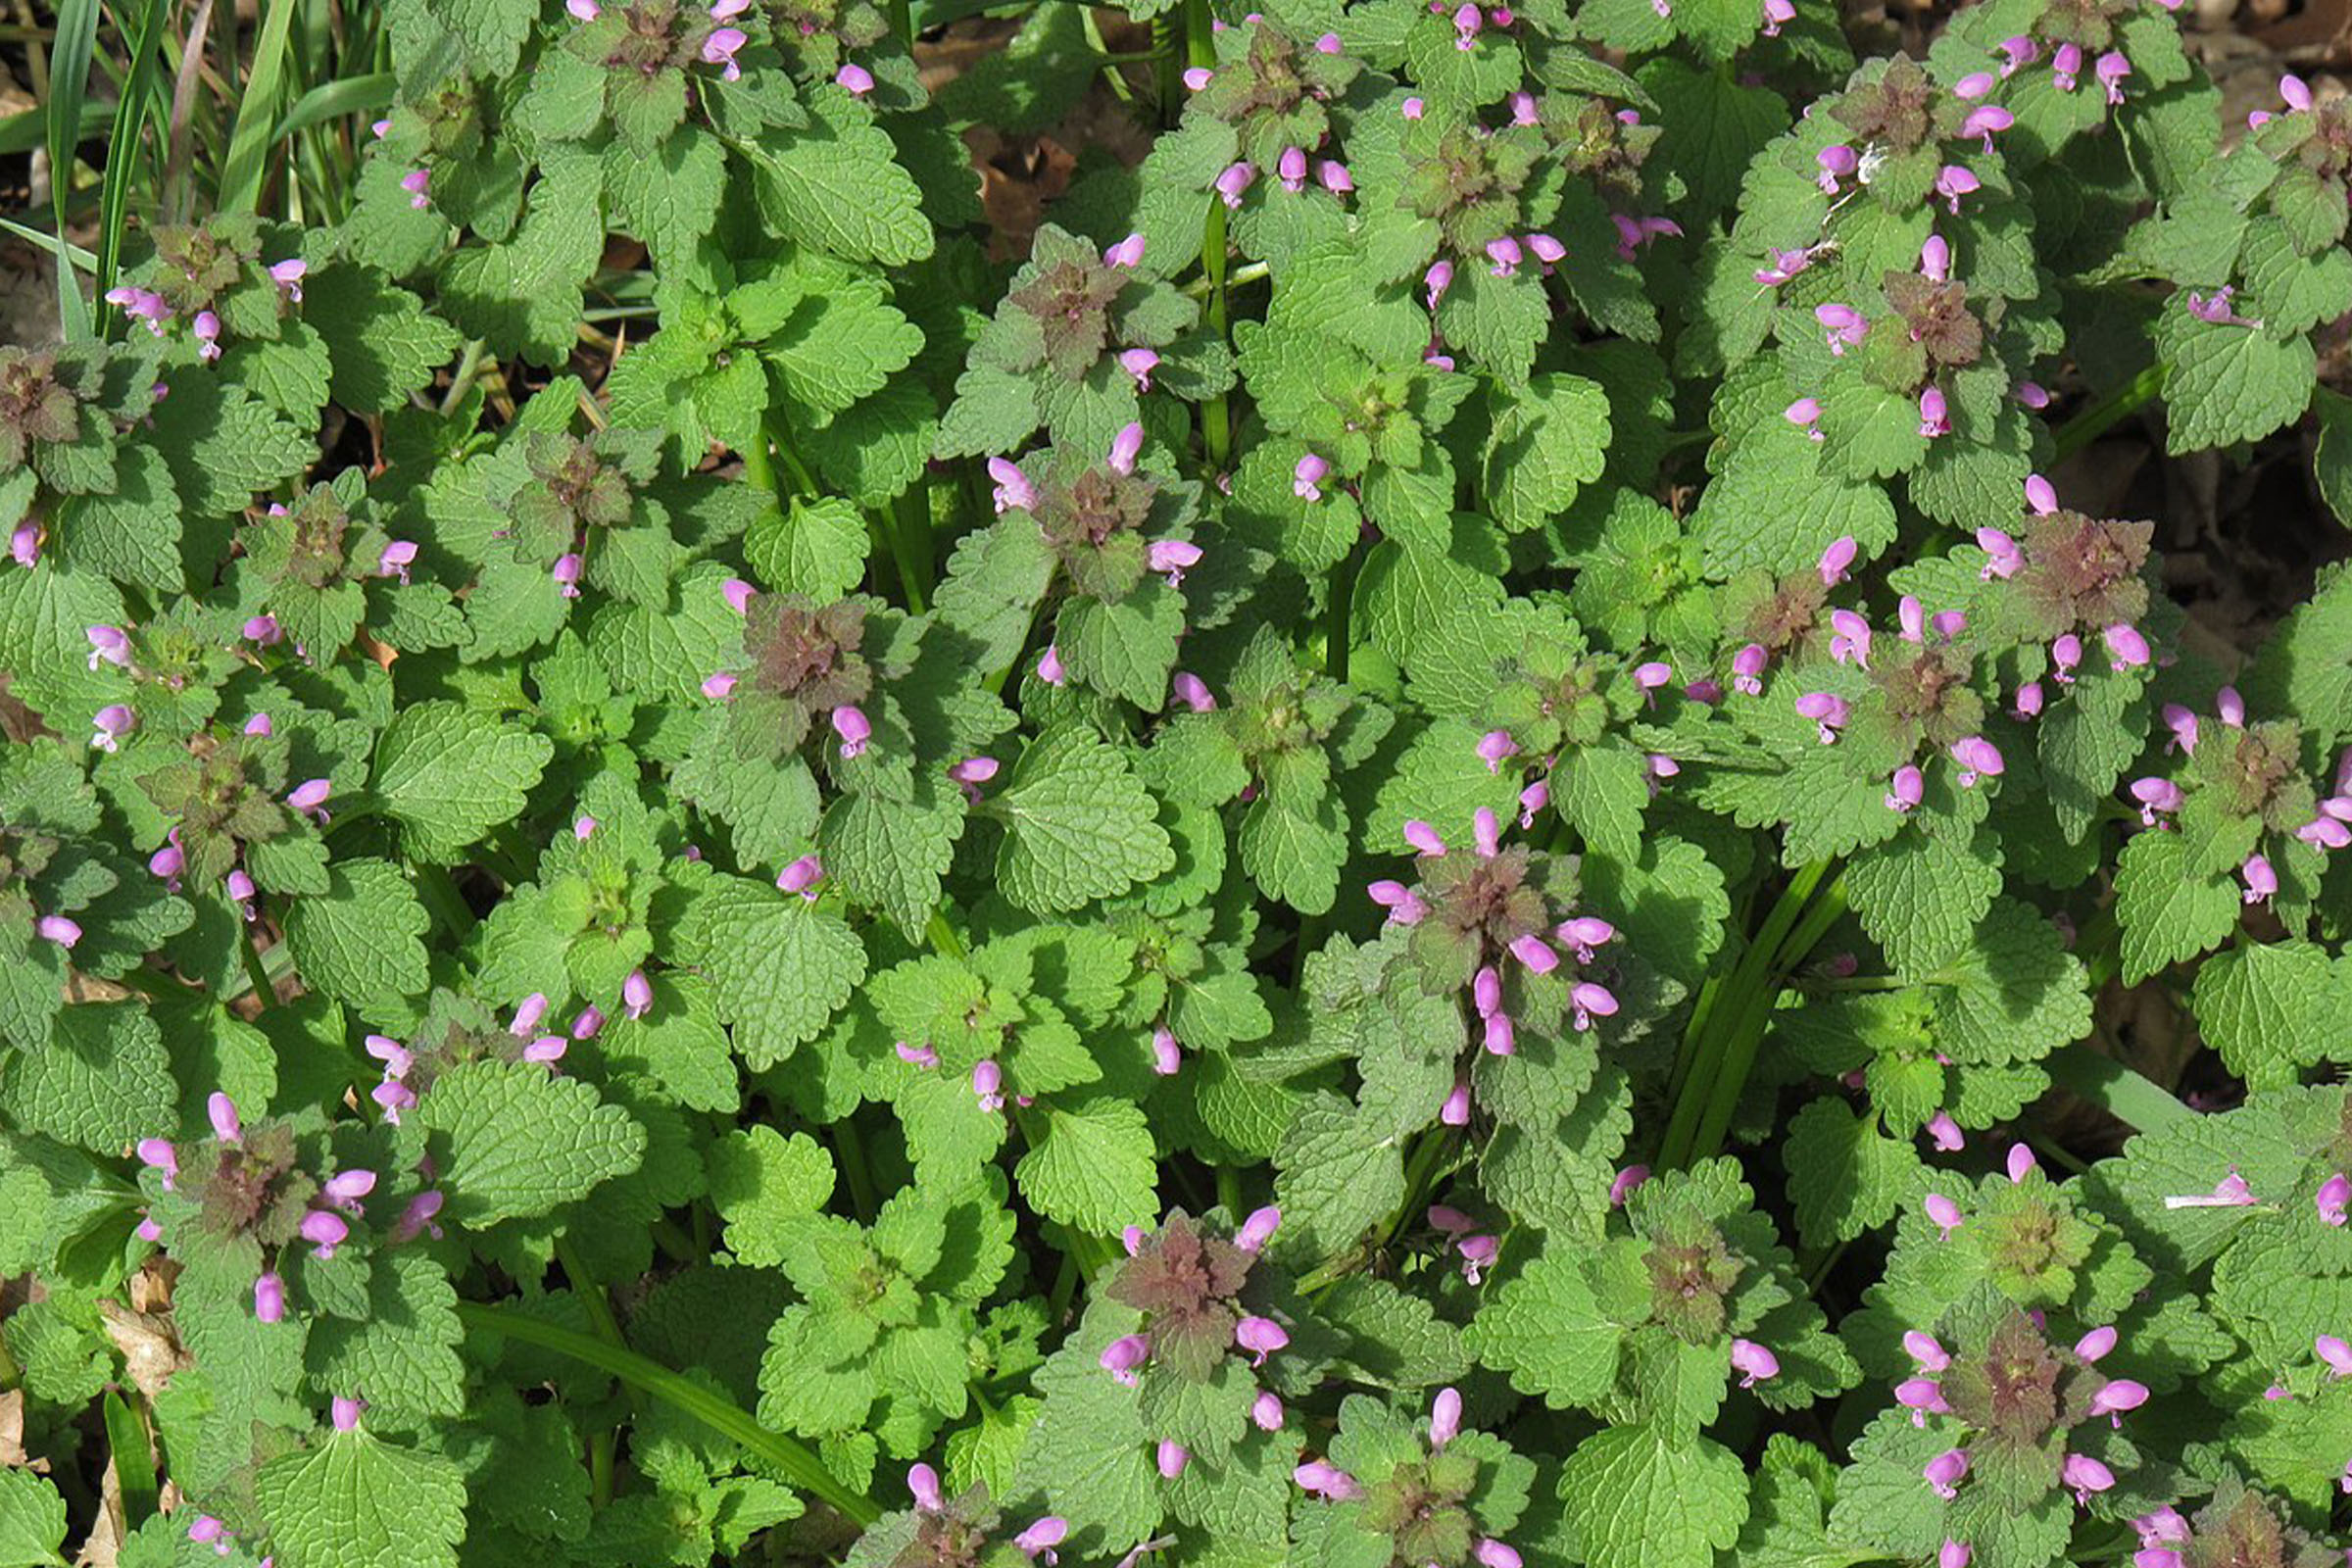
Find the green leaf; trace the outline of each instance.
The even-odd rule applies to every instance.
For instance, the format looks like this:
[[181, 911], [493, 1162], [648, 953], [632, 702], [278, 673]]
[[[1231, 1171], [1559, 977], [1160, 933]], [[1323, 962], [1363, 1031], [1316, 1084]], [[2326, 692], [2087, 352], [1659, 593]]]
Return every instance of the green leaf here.
[[2258, 438], [2298, 417], [2310, 401], [2316, 377], [2316, 353], [2308, 338], [2299, 335], [2282, 341], [2249, 326], [2203, 321], [2181, 308], [2160, 315], [2154, 336], [2166, 365], [2165, 399], [2171, 418], [2167, 439], [2168, 452], [2179, 454]]
[[45, 1134], [95, 1152], [114, 1154], [143, 1137], [172, 1136], [176, 1129], [176, 1093], [160, 1028], [141, 1004], [78, 1004], [59, 1011], [46, 1045], [10, 1054], [5, 1077], [0, 1077], [0, 1104], [13, 1128]]
[[2276, 943], [2247, 943], [2216, 956], [2199, 967], [2192, 998], [2198, 1030], [2221, 1054], [2224, 1064], [2253, 1090], [2276, 1089], [2296, 1083], [2302, 1071], [2343, 1052], [2342, 1023], [2347, 1014], [2345, 976], [2322, 949], [2309, 942], [2291, 939]]
[[2340, 524], [2352, 528], [2352, 398], [2323, 388], [2318, 392], [2317, 405], [2320, 415], [2320, 432], [2315, 459], [2315, 474], [2321, 494]]
[[1141, 1107], [1124, 1101], [1102, 1100], [1075, 1109], [1048, 1106], [1042, 1135], [1019, 1162], [1015, 1173], [1024, 1199], [1040, 1215], [1099, 1236], [1115, 1235], [1123, 1226], [1151, 1224], [1158, 1213], [1155, 1149], [1151, 1127]]
[[1733, 1545], [1748, 1514], [1745, 1469], [1733, 1453], [1704, 1437], [1677, 1443], [1648, 1425], [1611, 1427], [1582, 1443], [1562, 1465], [1558, 1484], [1564, 1518], [1576, 1534], [1584, 1561], [1593, 1568], [1689, 1568]]
[[919, 187], [896, 159], [894, 145], [863, 109], [845, 96], [817, 94], [809, 104], [812, 122], [804, 130], [737, 146], [752, 165], [760, 209], [770, 226], [785, 237], [844, 259], [902, 266], [930, 256], [935, 241], [921, 213]]
[[699, 964], [715, 983], [720, 1013], [730, 1026], [736, 1051], [755, 1071], [774, 1065], [823, 1030], [866, 972], [866, 954], [858, 939], [837, 916], [760, 883], [727, 877], [698, 897], [680, 931], [681, 958]]
[[854, 588], [864, 576], [869, 537], [864, 519], [850, 502], [830, 497], [813, 501], [792, 500], [788, 512], [769, 509], [754, 519], [744, 541], [745, 558], [766, 586], [781, 591], [806, 595], [819, 605], [833, 603]]
[[1520, 1276], [1489, 1295], [1468, 1331], [1467, 1347], [1485, 1363], [1507, 1373], [1520, 1391], [1543, 1396], [1550, 1408], [1595, 1407], [1616, 1385], [1621, 1329], [1604, 1315], [1574, 1255], [1556, 1251], [1537, 1256]]
[[1819, 446], [1776, 417], [1735, 447], [1721, 471], [1703, 492], [1690, 525], [1702, 547], [1709, 576], [1721, 579], [1757, 565], [1780, 575], [1812, 566], [1829, 544], [1842, 535], [1856, 538], [1864, 560], [1879, 554], [1895, 540], [1893, 504], [1882, 485], [1834, 477], [1822, 470]]
[[983, 808], [1004, 822], [1006, 831], [996, 868], [1004, 895], [1021, 907], [1042, 913], [1072, 909], [1164, 874], [1176, 864], [1172, 845], [1156, 819], [1157, 808], [1121, 754], [1090, 730], [1068, 725], [1046, 733], [1023, 755], [1003, 791]]
[[2174, 962], [2187, 959], [2219, 944], [2236, 924], [2240, 906], [2238, 891], [2229, 879], [2192, 874], [2180, 834], [2142, 831], [2126, 844], [2118, 860], [2116, 909], [2122, 928], [2122, 978], [2131, 985]]
[[14, 1467], [0, 1470], [0, 1568], [45, 1568], [66, 1563], [61, 1550], [67, 1528], [66, 1506], [53, 1484], [28, 1470]]
[[1611, 410], [1605, 391], [1596, 383], [1577, 376], [1547, 373], [1532, 377], [1525, 386], [1511, 391], [1493, 418], [1485, 450], [1487, 499], [1494, 517], [1514, 533], [1531, 530], [1569, 506], [1580, 487], [1599, 477], [1611, 435]]
[[387, 813], [404, 825], [409, 847], [421, 858], [448, 862], [496, 825], [520, 818], [527, 795], [553, 756], [553, 744], [536, 733], [503, 724], [490, 714], [455, 702], [427, 702], [402, 710], [386, 731], [376, 753], [373, 785]]
[[426, 1131], [447, 1143], [447, 1157], [440, 1161], [449, 1218], [469, 1226], [484, 1226], [503, 1219], [542, 1214], [587, 1196], [601, 1182], [635, 1170], [646, 1150], [646, 1133], [620, 1107], [603, 1102], [592, 1086], [578, 1079], [553, 1077], [538, 1063], [480, 1060], [462, 1065], [434, 1080], [415, 1114]]
[[724, 1222], [726, 1245], [739, 1261], [757, 1267], [771, 1267], [782, 1261], [788, 1225], [817, 1213], [834, 1193], [835, 1174], [830, 1154], [805, 1133], [796, 1132], [788, 1139], [767, 1125], [725, 1133], [707, 1152], [710, 1200]]
[[1840, 1100], [1823, 1097], [1805, 1105], [1789, 1122], [1784, 1135], [1789, 1193], [1799, 1233], [1808, 1248], [1821, 1248], [1853, 1239], [1891, 1220], [1923, 1167], [1913, 1144], [1885, 1136], [1876, 1113], [1862, 1117]]
[[457, 1350], [465, 1336], [456, 1314], [456, 1291], [440, 1265], [422, 1252], [413, 1250], [383, 1253], [374, 1259], [368, 1276], [368, 1316], [357, 1320], [322, 1314], [315, 1321], [308, 1347], [311, 1385], [323, 1393], [365, 1396], [376, 1424], [412, 1427], [466, 1414], [466, 1370]]
[[435, 371], [458, 353], [461, 338], [453, 327], [426, 312], [416, 295], [386, 282], [372, 270], [354, 264], [326, 269], [306, 281], [305, 318], [326, 342], [333, 368], [328, 390], [338, 406], [364, 413], [388, 412], [405, 404], [409, 394], [430, 384]]
[[263, 1466], [254, 1483], [256, 1500], [269, 1525], [271, 1553], [286, 1568], [457, 1568], [457, 1544], [466, 1536], [466, 1487], [455, 1464], [439, 1455], [384, 1444], [364, 1430], [335, 1433], [312, 1450], [281, 1455]]
[[421, 939], [431, 920], [400, 870], [383, 859], [356, 859], [333, 865], [326, 895], [295, 899], [286, 916], [286, 941], [297, 967], [312, 986], [346, 1004], [370, 1024], [401, 1031], [416, 1017], [414, 1002], [429, 985], [427, 955]]

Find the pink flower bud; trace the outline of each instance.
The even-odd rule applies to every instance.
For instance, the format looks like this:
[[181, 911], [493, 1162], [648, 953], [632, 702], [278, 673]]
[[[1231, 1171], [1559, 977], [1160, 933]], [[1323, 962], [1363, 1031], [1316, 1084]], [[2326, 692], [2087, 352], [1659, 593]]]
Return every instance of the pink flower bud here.
[[1924, 1202], [1924, 1209], [1931, 1221], [1938, 1227], [1941, 1239], [1947, 1239], [1962, 1222], [1962, 1213], [1957, 1204], [1947, 1196], [1940, 1194], [1929, 1194]]
[[1014, 463], [1000, 457], [992, 457], [987, 461], [986, 470], [995, 484], [994, 503], [996, 512], [1001, 514], [1008, 510], [1033, 510], [1038, 504], [1039, 494], [1034, 485]]
[[1776, 1355], [1768, 1348], [1745, 1339], [1735, 1339], [1730, 1351], [1730, 1363], [1733, 1369], [1743, 1374], [1740, 1388], [1753, 1388], [1757, 1382], [1774, 1378], [1780, 1373], [1780, 1365]]
[[1353, 1500], [1363, 1495], [1362, 1488], [1348, 1474], [1325, 1460], [1319, 1459], [1298, 1464], [1294, 1471], [1294, 1481], [1301, 1490], [1330, 1501]]
[[303, 1239], [314, 1244], [314, 1255], [323, 1260], [333, 1257], [336, 1248], [349, 1236], [349, 1226], [341, 1216], [329, 1211], [313, 1209], [305, 1213], [299, 1227], [299, 1233]]
[[1046, 1516], [1033, 1523], [1016, 1537], [1013, 1544], [1016, 1549], [1034, 1560], [1043, 1555], [1050, 1565], [1054, 1560], [1053, 1548], [1065, 1538], [1068, 1528], [1067, 1521], [1055, 1516]]
[[871, 92], [875, 85], [875, 79], [867, 69], [854, 63], [844, 62], [836, 73], [834, 79], [836, 84], [853, 97], [861, 97]]
[[1268, 1205], [1252, 1210], [1235, 1236], [1235, 1245], [1244, 1251], [1256, 1252], [1270, 1240], [1281, 1224], [1282, 1215], [1279, 1207]]
[[1269, 1318], [1252, 1315], [1240, 1318], [1235, 1331], [1235, 1342], [1241, 1348], [1253, 1354], [1252, 1366], [1262, 1366], [1267, 1356], [1286, 1348], [1290, 1342], [1288, 1334], [1280, 1324]]
[[1146, 1335], [1132, 1334], [1113, 1340], [1099, 1356], [1100, 1367], [1111, 1374], [1113, 1380], [1129, 1387], [1138, 1386], [1139, 1370], [1149, 1359], [1150, 1344]]
[[2317, 1211], [2323, 1222], [2332, 1227], [2341, 1228], [2347, 1224], [2347, 1209], [2352, 1206], [2352, 1178], [2338, 1171], [2321, 1185], [2316, 1198]]
[[1434, 1396], [1428, 1430], [1429, 1446], [1433, 1451], [1442, 1450], [1451, 1443], [1461, 1430], [1463, 1401], [1457, 1389], [1449, 1387], [1442, 1390]]
[[275, 1324], [283, 1320], [287, 1304], [284, 1281], [275, 1271], [264, 1272], [257, 1278], [253, 1290], [253, 1306], [256, 1319], [264, 1324]]
[[1260, 1430], [1270, 1433], [1282, 1430], [1285, 1422], [1285, 1410], [1281, 1399], [1271, 1392], [1261, 1391], [1252, 1401], [1250, 1412], [1252, 1423]]
[[322, 1195], [328, 1202], [349, 1212], [359, 1212], [361, 1200], [373, 1191], [377, 1180], [376, 1172], [361, 1168], [341, 1171], [326, 1181], [321, 1188]]
[[2068, 1454], [2061, 1468], [2061, 1483], [2075, 1491], [2079, 1503], [2086, 1503], [2089, 1495], [2110, 1490], [2116, 1482], [2112, 1471], [2100, 1461], [2083, 1454]]
[[1159, 1475], [1165, 1480], [1174, 1480], [1181, 1475], [1189, 1463], [1191, 1455], [1188, 1449], [1173, 1440], [1162, 1439], [1157, 1443], [1155, 1450], [1155, 1464]]

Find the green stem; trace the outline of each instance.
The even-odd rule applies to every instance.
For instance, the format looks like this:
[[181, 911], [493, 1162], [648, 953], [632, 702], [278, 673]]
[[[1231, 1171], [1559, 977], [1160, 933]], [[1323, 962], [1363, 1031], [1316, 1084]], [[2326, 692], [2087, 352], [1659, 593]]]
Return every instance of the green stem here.
[[2132, 380], [2082, 410], [2058, 429], [2055, 436], [2056, 457], [2062, 459], [2073, 454], [2160, 394], [2169, 367], [2161, 360], [2145, 368]]
[[124, 1529], [135, 1530], [156, 1512], [160, 1504], [160, 1490], [153, 1448], [146, 1425], [136, 1408], [119, 1391], [107, 1390], [102, 1407], [109, 1447], [118, 1480]]
[[252, 922], [240, 920], [240, 951], [243, 965], [259, 1009], [266, 1011], [275, 1004], [276, 998], [273, 985], [263, 963], [254, 940]]
[[861, 1135], [857, 1127], [854, 1111], [832, 1125], [837, 1156], [848, 1185], [854, 1209], [861, 1225], [871, 1225], [877, 1209], [875, 1193]]
[[967, 950], [961, 938], [948, 919], [944, 910], [935, 908], [925, 928], [925, 934], [932, 947], [940, 956], [959, 960], [966, 956]]
[[1243, 1218], [1239, 1170], [1236, 1166], [1222, 1164], [1213, 1168], [1218, 1202], [1236, 1222]]
[[860, 1528], [873, 1524], [883, 1511], [869, 1499], [849, 1490], [827, 1470], [815, 1452], [793, 1437], [765, 1429], [752, 1415], [722, 1396], [651, 1359], [572, 1329], [528, 1315], [516, 1308], [461, 1300], [456, 1307], [462, 1322], [470, 1328], [514, 1339], [596, 1366], [736, 1443], [782, 1473], [796, 1487], [831, 1506]]
[[485, 354], [485, 341], [476, 337], [465, 344], [460, 363], [443, 399], [440, 412], [444, 417], [453, 415], [478, 375]]
[[430, 864], [413, 867], [413, 873], [417, 892], [431, 914], [444, 926], [455, 941], [462, 944], [471, 935], [477, 923], [446, 868]]
[[1331, 679], [1345, 683], [1348, 678], [1351, 646], [1350, 617], [1353, 592], [1363, 562], [1364, 551], [1360, 539], [1328, 577], [1325, 633], [1325, 668]]
[[930, 553], [927, 519], [922, 522], [922, 537], [918, 540], [909, 528], [902, 503], [911, 498], [919, 502], [921, 497], [902, 496], [894, 502], [890, 513], [869, 513], [870, 527], [893, 561], [908, 610], [917, 616], [925, 613], [930, 580]]
[[2197, 1113], [2157, 1084], [2119, 1061], [2078, 1042], [2059, 1049], [2043, 1062], [2054, 1082], [2105, 1110], [2137, 1131], [2150, 1132], [2196, 1117]]
[[[1732, 1032], [1721, 1053], [1716, 1080], [1686, 1162], [1714, 1155], [1722, 1148], [1769, 1024], [1783, 978], [1846, 909], [1841, 878], [1802, 912], [1801, 921], [1793, 913], [1777, 937], [1764, 945], [1771, 957], [1755, 973], [1737, 1009], [1729, 1014]], [[1829, 863], [1824, 860], [1806, 868], [1816, 882]]]
[[[1226, 341], [1228, 329], [1227, 278], [1229, 259], [1227, 249], [1227, 211], [1220, 198], [1211, 194], [1203, 228], [1202, 263], [1208, 285], [1208, 319], [1218, 342]], [[1212, 14], [1208, 0], [1183, 0], [1183, 18], [1188, 64], [1213, 68], [1216, 63]], [[1201, 406], [1201, 425], [1204, 450], [1210, 468], [1221, 471], [1226, 466], [1230, 442], [1230, 409], [1227, 394], [1219, 393]]]
[[[1828, 861], [1818, 861], [1801, 868], [1788, 884], [1735, 968], [1708, 1016], [1706, 1033], [1691, 1035], [1690, 1067], [1680, 1090], [1657, 1156], [1663, 1168], [1683, 1168], [1703, 1144], [1699, 1130], [1713, 1118], [1715, 1100], [1724, 1090], [1726, 1059], [1764, 987], [1780, 948], [1827, 870]], [[1720, 1118], [1728, 1125], [1728, 1105]], [[1739, 1085], [1729, 1091], [1736, 1102]], [[1747, 1057], [1752, 1062], [1752, 1043]]]
[[[594, 1279], [567, 1234], [555, 1239], [554, 1253], [571, 1284], [575, 1298], [582, 1302], [598, 1340], [626, 1353], [626, 1346], [607, 1293]], [[613, 1491], [617, 1434], [615, 1428], [606, 1427], [594, 1434], [590, 1442], [591, 1507], [600, 1510], [611, 1502]]]
[[1180, 15], [1163, 13], [1152, 20], [1152, 49], [1159, 101], [1159, 118], [1163, 128], [1174, 128], [1181, 117], [1185, 94], [1182, 76], [1189, 60], [1182, 36], [1183, 20]]

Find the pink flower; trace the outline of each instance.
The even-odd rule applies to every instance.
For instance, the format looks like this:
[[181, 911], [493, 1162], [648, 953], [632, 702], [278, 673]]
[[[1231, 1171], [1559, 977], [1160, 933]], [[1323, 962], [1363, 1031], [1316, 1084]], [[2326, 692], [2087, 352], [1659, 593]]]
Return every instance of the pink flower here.
[[1958, 1205], [1947, 1196], [1940, 1194], [1929, 1194], [1924, 1202], [1925, 1211], [1932, 1222], [1939, 1228], [1939, 1239], [1947, 1239], [1962, 1222], [1963, 1216]]
[[428, 169], [420, 167], [406, 172], [399, 181], [400, 187], [411, 194], [411, 205], [414, 210], [425, 210], [429, 205], [428, 188], [430, 173]]
[[1837, 195], [1841, 179], [1854, 175], [1859, 166], [1858, 156], [1850, 144], [1837, 143], [1826, 147], [1816, 154], [1816, 162], [1820, 172], [1818, 182], [1825, 194]]
[[1768, 1348], [1745, 1339], [1735, 1339], [1730, 1350], [1730, 1363], [1733, 1369], [1743, 1374], [1740, 1388], [1752, 1388], [1760, 1381], [1772, 1379], [1780, 1373], [1780, 1365], [1776, 1355]]
[[1244, 194], [1255, 177], [1255, 167], [1246, 162], [1236, 162], [1220, 172], [1214, 180], [1214, 188], [1228, 209], [1238, 210]]
[[1493, 265], [1490, 270], [1494, 277], [1509, 277], [1514, 275], [1525, 255], [1517, 240], [1505, 235], [1489, 241], [1484, 248]]
[[1127, 1387], [1137, 1387], [1139, 1380], [1139, 1370], [1150, 1358], [1150, 1341], [1143, 1334], [1131, 1334], [1111, 1341], [1099, 1357], [1099, 1365], [1110, 1374], [1115, 1381]]
[[1458, 1390], [1448, 1386], [1434, 1396], [1428, 1430], [1429, 1446], [1433, 1452], [1443, 1450], [1460, 1433], [1462, 1418], [1462, 1400]]
[[714, 29], [706, 37], [701, 50], [701, 58], [705, 63], [722, 66], [722, 80], [733, 81], [741, 77], [741, 70], [734, 56], [748, 41], [748, 35], [741, 29], [729, 26]]
[[853, 705], [844, 705], [833, 710], [830, 718], [831, 725], [841, 742], [838, 754], [843, 760], [855, 760], [865, 751], [872, 732], [870, 723], [860, 709]]
[[2164, 1202], [2167, 1209], [2239, 1207], [2250, 1206], [2257, 1201], [2248, 1185], [2232, 1166], [2209, 1193], [2166, 1197]]
[[1869, 322], [1861, 313], [1842, 303], [1828, 303], [1816, 307], [1814, 312], [1817, 321], [1827, 332], [1828, 344], [1834, 356], [1840, 356], [1848, 349], [1860, 345], [1868, 334]]
[[2120, 1428], [2122, 1412], [2136, 1408], [2145, 1403], [2150, 1394], [2145, 1386], [2133, 1380], [2119, 1379], [2108, 1382], [2093, 1396], [2089, 1410], [2092, 1416], [2109, 1415], [2112, 1426]]
[[264, 1273], [257, 1278], [253, 1290], [254, 1314], [257, 1320], [266, 1324], [274, 1324], [283, 1320], [287, 1306], [284, 1280], [274, 1270]]
[[1199, 564], [1203, 554], [1200, 547], [1192, 542], [1178, 539], [1155, 541], [1148, 550], [1148, 564], [1151, 570], [1164, 574], [1171, 586], [1179, 585], [1186, 570]]
[[1309, 451], [1298, 459], [1294, 468], [1293, 492], [1296, 496], [1310, 503], [1319, 502], [1322, 498], [1320, 483], [1330, 473], [1330, 465], [1323, 457]]
[[1262, 1316], [1250, 1315], [1240, 1319], [1235, 1328], [1235, 1340], [1240, 1348], [1253, 1354], [1252, 1367], [1262, 1366], [1267, 1356], [1286, 1348], [1290, 1342], [1288, 1334], [1278, 1322]]
[[1008, 460], [993, 456], [987, 461], [986, 470], [995, 483], [994, 502], [996, 512], [1000, 514], [1008, 510], [1033, 510], [1039, 503], [1039, 493], [1020, 468]]
[[1816, 721], [1818, 739], [1822, 745], [1835, 744], [1838, 732], [1850, 719], [1850, 709], [1843, 699], [1831, 692], [1815, 691], [1799, 695], [1794, 704], [1795, 711], [1801, 716]]
[[2317, 1211], [2323, 1222], [2332, 1227], [2341, 1228], [2347, 1224], [2347, 1208], [2352, 1205], [2352, 1179], [2338, 1171], [2321, 1185], [2316, 1198]]
[[853, 97], [861, 97], [871, 92], [876, 80], [866, 69], [855, 63], [845, 62], [836, 73], [835, 83]]
[[2061, 1468], [2061, 1482], [2075, 1492], [2079, 1503], [2087, 1503], [2090, 1494], [2107, 1491], [2115, 1485], [2115, 1478], [2111, 1470], [2098, 1460], [2082, 1454], [2068, 1454]]
[[1362, 1488], [1348, 1474], [1325, 1460], [1317, 1459], [1298, 1464], [1294, 1471], [1294, 1483], [1306, 1493], [1330, 1501], [1353, 1500], [1363, 1495]]
[[1969, 1461], [1966, 1451], [1954, 1448], [1943, 1452], [1929, 1461], [1922, 1473], [1936, 1494], [1947, 1501], [1957, 1496], [1957, 1483], [1968, 1475]]
[[1949, 433], [1948, 402], [1940, 387], [1931, 384], [1920, 393], [1918, 433], [1923, 437], [1934, 439]]

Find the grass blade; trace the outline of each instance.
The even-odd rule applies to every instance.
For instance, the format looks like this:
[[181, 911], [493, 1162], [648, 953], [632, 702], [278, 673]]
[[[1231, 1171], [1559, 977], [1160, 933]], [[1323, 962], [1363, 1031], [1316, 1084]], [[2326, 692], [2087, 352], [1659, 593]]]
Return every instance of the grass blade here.
[[372, 113], [390, 105], [398, 78], [391, 73], [382, 73], [326, 82], [306, 92], [294, 104], [272, 132], [272, 142], [284, 141], [308, 129], [348, 115]]
[[59, 240], [56, 236], [0, 216], [0, 228], [35, 246], [53, 258], [61, 258], [71, 267], [94, 273], [98, 259], [86, 249]]
[[826, 1469], [816, 1453], [794, 1437], [763, 1428], [749, 1412], [699, 1383], [628, 1349], [513, 1308], [462, 1300], [456, 1305], [460, 1318], [469, 1328], [502, 1335], [559, 1352], [601, 1368], [706, 1425], [775, 1465], [795, 1486], [826, 1502], [858, 1526], [870, 1525], [881, 1512], [871, 1500], [847, 1488]]
[[[56, 32], [50, 58], [50, 94], [47, 109], [47, 148], [55, 227], [61, 243], [67, 230], [67, 202], [79, 142], [87, 82], [101, 18], [100, 0], [62, 0], [58, 6]], [[62, 333], [69, 342], [92, 336], [93, 323], [87, 303], [62, 256], [56, 273]]]
[[159, 1509], [160, 1488], [148, 1430], [137, 1412], [118, 1391], [108, 1390], [103, 1397], [103, 1419], [119, 1483], [125, 1531], [134, 1531]]
[[[100, 297], [115, 285], [130, 193], [136, 178], [133, 168], [137, 144], [153, 102], [161, 69], [160, 43], [165, 10], [164, 0], [145, 0], [137, 35], [110, 131], [101, 201], [101, 224], [94, 288]], [[108, 325], [114, 308], [100, 304], [100, 325]]]
[[249, 72], [241, 95], [220, 180], [217, 211], [236, 217], [254, 212], [258, 206], [268, 155], [276, 142], [274, 133], [276, 106], [285, 76], [288, 39], [299, 0], [269, 0]]

